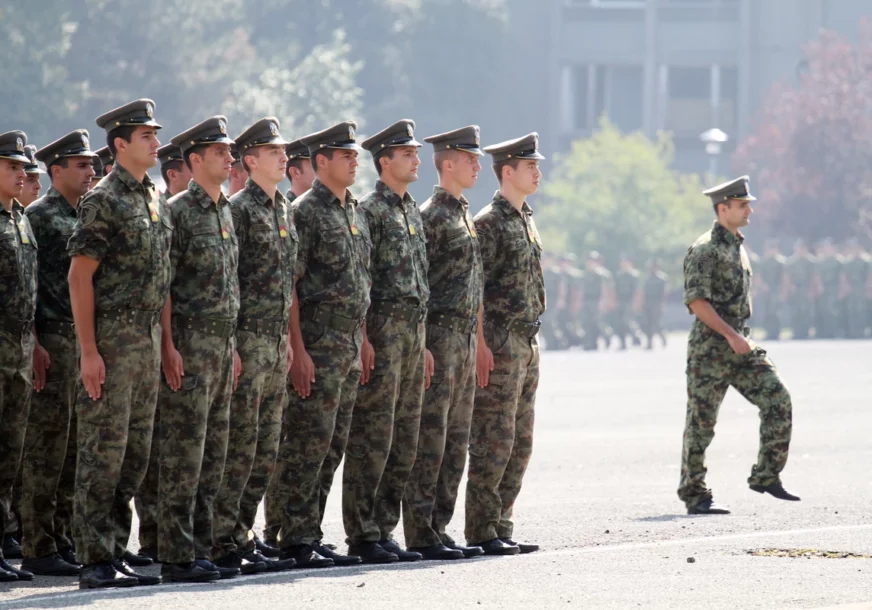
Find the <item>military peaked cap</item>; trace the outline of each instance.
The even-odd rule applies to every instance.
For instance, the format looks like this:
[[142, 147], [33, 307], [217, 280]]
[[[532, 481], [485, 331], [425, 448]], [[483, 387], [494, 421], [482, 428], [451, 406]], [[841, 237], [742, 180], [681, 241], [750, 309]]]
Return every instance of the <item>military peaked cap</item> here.
[[274, 117], [266, 117], [259, 120], [249, 127], [241, 134], [235, 138], [235, 143], [241, 156], [249, 149], [258, 146], [277, 144], [284, 145], [288, 143], [282, 137], [279, 132], [280, 123], [278, 119]]
[[43, 147], [36, 152], [36, 158], [41, 161], [48, 167], [61, 159], [71, 157], [96, 157], [97, 155], [91, 151], [88, 131], [84, 129], [78, 129]]
[[27, 136], [23, 131], [15, 130], [0, 135], [0, 158], [2, 158], [27, 164], [30, 161], [25, 154], [25, 146], [27, 142]]
[[108, 133], [117, 128], [124, 126], [148, 126], [160, 129], [161, 125], [154, 120], [155, 103], [151, 99], [143, 98], [129, 103], [103, 114], [96, 119], [96, 124]]
[[241, 159], [237, 146], [236, 146], [235, 142], [230, 145], [230, 152], [233, 159], [233, 164], [240, 163]]
[[108, 146], [105, 146], [94, 152], [98, 156], [94, 159], [96, 168], [96, 163], [98, 159], [99, 161], [102, 173], [105, 175], [105, 170], [107, 166], [114, 164], [114, 158], [109, 150]]
[[488, 146], [483, 149], [485, 153], [492, 155], [494, 162], [500, 162], [512, 159], [542, 160], [546, 158], [538, 152], [538, 134], [534, 132], [522, 137]]
[[25, 146], [25, 155], [31, 161], [23, 166], [26, 174], [41, 174], [45, 173], [39, 166], [35, 155], [37, 150], [35, 146], [29, 144]]
[[391, 147], [410, 146], [420, 147], [423, 145], [414, 139], [415, 121], [408, 119], [402, 119], [365, 140], [361, 144], [362, 148], [366, 149], [371, 153], [373, 157], [377, 157]]
[[703, 191], [703, 194], [711, 198], [712, 202], [716, 204], [733, 199], [747, 201], [754, 201], [757, 199], [750, 194], [749, 185], [749, 177], [746, 175]]
[[354, 121], [344, 121], [322, 131], [311, 134], [301, 138], [302, 143], [308, 147], [310, 154], [314, 154], [317, 151], [325, 148], [340, 149], [358, 149], [355, 138], [355, 132], [358, 124]]
[[301, 138], [290, 143], [285, 146], [285, 152], [288, 159], [290, 161], [303, 158], [307, 159], [311, 157], [308, 147], [304, 145]]
[[207, 119], [171, 139], [172, 144], [180, 149], [181, 155], [183, 155], [190, 149], [200, 145], [219, 144], [233, 144], [234, 142], [227, 134], [227, 124], [226, 117], [220, 115], [216, 115]]
[[476, 125], [471, 125], [459, 129], [431, 136], [425, 137], [424, 141], [433, 145], [435, 152], [450, 150], [459, 150], [471, 153], [481, 157], [484, 154], [480, 148], [480, 128]]
[[158, 160], [163, 167], [163, 165], [177, 161], [183, 161], [183, 156], [179, 147], [171, 143], [161, 146], [158, 150]]

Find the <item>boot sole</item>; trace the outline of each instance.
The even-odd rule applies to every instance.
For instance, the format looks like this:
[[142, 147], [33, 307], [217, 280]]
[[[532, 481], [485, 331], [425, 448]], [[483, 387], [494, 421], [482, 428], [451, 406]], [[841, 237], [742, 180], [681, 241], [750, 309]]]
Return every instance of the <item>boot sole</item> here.
[[212, 582], [221, 579], [221, 575], [218, 573], [204, 575], [190, 578], [175, 578], [171, 576], [163, 574], [161, 575], [164, 583], [193, 583]]
[[88, 589], [95, 589], [118, 588], [127, 588], [136, 586], [139, 584], [138, 581], [127, 583], [117, 583], [103, 584], [79, 583], [79, 590]]

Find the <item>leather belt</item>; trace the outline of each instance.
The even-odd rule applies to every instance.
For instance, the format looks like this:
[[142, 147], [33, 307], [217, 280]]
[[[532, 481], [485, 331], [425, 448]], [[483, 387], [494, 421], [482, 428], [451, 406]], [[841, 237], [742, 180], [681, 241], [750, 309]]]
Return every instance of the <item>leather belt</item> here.
[[0, 328], [12, 334], [22, 335], [32, 331], [33, 324], [33, 320], [20, 320], [2, 317], [4, 318], [0, 318]]
[[533, 322], [525, 322], [517, 319], [513, 320], [495, 316], [487, 316], [487, 321], [497, 326], [526, 339], [531, 339], [537, 335], [541, 327], [541, 321], [537, 319]]
[[223, 338], [229, 338], [234, 336], [236, 328], [236, 321], [225, 321], [200, 318], [195, 318], [180, 316], [173, 316], [172, 323], [185, 330], [192, 330], [204, 334], [217, 336]]
[[241, 330], [257, 334], [275, 336], [279, 337], [288, 334], [288, 323], [284, 321], [256, 319], [243, 317], [240, 317], [236, 324], [236, 330]]
[[418, 323], [424, 320], [427, 315], [427, 311], [426, 307], [416, 307], [395, 302], [381, 301], [371, 303], [370, 311], [380, 315], [388, 316], [403, 321], [414, 323]]
[[55, 320], [37, 319], [35, 323], [36, 329], [38, 334], [51, 334], [63, 336], [67, 338], [75, 338], [75, 327], [73, 322], [59, 321]]
[[362, 327], [365, 318], [358, 319], [354, 319], [332, 313], [322, 308], [315, 307], [301, 312], [300, 315], [302, 320], [311, 321], [323, 325], [340, 332], [351, 333]]
[[158, 322], [160, 318], [160, 311], [134, 310], [127, 310], [119, 309], [115, 310], [98, 311], [95, 315], [97, 322], [112, 321], [118, 321], [146, 326], [152, 326]]
[[445, 329], [463, 334], [470, 334], [477, 329], [478, 321], [477, 316], [468, 319], [448, 314], [434, 312], [427, 315], [427, 323]]

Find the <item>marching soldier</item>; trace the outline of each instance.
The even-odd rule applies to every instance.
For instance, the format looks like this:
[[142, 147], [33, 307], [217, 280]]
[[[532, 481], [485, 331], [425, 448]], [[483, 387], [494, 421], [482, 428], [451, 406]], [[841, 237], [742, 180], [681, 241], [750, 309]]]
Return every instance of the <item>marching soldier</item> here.
[[847, 337], [856, 339], [865, 337], [868, 324], [867, 303], [870, 284], [872, 280], [872, 258], [865, 252], [857, 239], [850, 239], [847, 244], [847, 253], [845, 260], [843, 275], [843, 282], [847, 293], [845, 298], [846, 308], [845, 314], [847, 321]]
[[786, 464], [791, 433], [791, 398], [774, 365], [764, 350], [751, 341], [747, 321], [751, 314], [751, 266], [743, 245], [744, 238], [739, 229], [747, 225], [752, 210], [749, 203], [755, 199], [748, 190], [748, 177], [744, 176], [704, 191], [711, 198], [717, 217], [713, 228], [698, 238], [688, 251], [684, 262], [685, 304], [695, 317], [688, 340], [687, 373], [688, 402], [682, 454], [681, 479], [678, 494], [690, 514], [728, 514], [729, 509], [713, 501], [712, 491], [705, 487], [705, 452], [713, 437], [719, 407], [728, 388], [732, 386], [760, 410], [760, 447], [757, 464], [753, 466], [748, 482], [753, 491], [770, 494], [777, 499], [796, 501], [800, 499], [784, 489], [779, 475]]
[[787, 297], [790, 303], [791, 326], [793, 339], [808, 339], [814, 318], [814, 307], [817, 297], [819, 285], [815, 271], [817, 262], [802, 239], [795, 242], [793, 255], [789, 258], [786, 264], [787, 288]]
[[816, 324], [815, 322], [815, 338], [833, 339], [838, 336], [841, 326], [841, 318], [839, 310], [839, 303], [842, 296], [841, 272], [842, 266], [841, 258], [830, 240], [826, 239], [819, 243], [816, 252], [816, 275], [820, 290], [815, 301]]
[[584, 351], [597, 351], [600, 338], [605, 338], [608, 346], [608, 335], [603, 323], [603, 314], [607, 312], [607, 304], [609, 297], [611, 274], [602, 266], [600, 254], [595, 251], [591, 251], [586, 259], [582, 290], [583, 300], [581, 315], [581, 324], [584, 332], [583, 347]]
[[322, 567], [360, 563], [360, 557], [341, 555], [324, 543], [321, 526], [328, 493], [347, 442], [352, 411], [361, 375], [361, 349], [365, 316], [370, 304], [370, 237], [365, 217], [348, 189], [354, 183], [357, 165], [356, 122], [346, 121], [302, 139], [308, 148], [316, 175], [312, 189], [295, 201], [294, 217], [299, 237], [299, 248], [295, 273], [297, 298], [292, 309], [290, 331], [295, 358], [290, 372], [294, 389], [289, 399], [285, 428], [291, 431], [281, 449], [282, 481], [285, 497], [281, 531], [281, 557], [295, 559], [298, 567]]
[[540, 547], [534, 544], [517, 544], [513, 539], [512, 513], [532, 451], [535, 396], [539, 379], [539, 351], [536, 336], [540, 326], [539, 318], [545, 309], [544, 281], [541, 266], [542, 242], [526, 198], [537, 192], [542, 174], [539, 168], [538, 134], [532, 133], [524, 137], [487, 147], [483, 151], [493, 156], [493, 167], [500, 186], [493, 199], [474, 219], [481, 250], [484, 280], [483, 307], [479, 313], [477, 356], [477, 387], [470, 436], [465, 535], [469, 546], [480, 546], [488, 556], [534, 552]]
[[30, 160], [24, 167], [26, 175], [25, 183], [19, 201], [23, 207], [27, 207], [39, 198], [39, 194], [41, 189], [40, 176], [45, 173], [40, 169], [35, 156], [36, 152], [36, 147], [32, 145], [26, 145], [25, 150], [25, 155]]
[[[26, 135], [21, 131], [12, 131], [0, 135], [0, 236], [0, 535], [7, 531], [7, 508], [11, 503], [13, 486], [20, 467], [35, 370], [43, 374], [48, 363], [44, 358], [34, 363], [34, 336], [32, 331], [37, 295], [37, 242], [23, 207], [18, 200], [26, 179], [24, 167], [31, 160], [25, 155]], [[7, 563], [0, 550], [0, 582], [32, 580], [33, 574], [25, 570], [17, 570]]]
[[760, 319], [765, 330], [767, 339], [779, 340], [782, 325], [780, 313], [781, 305], [784, 300], [786, 289], [786, 259], [779, 253], [777, 240], [768, 240], [763, 258], [759, 261], [758, 268], [759, 283], [762, 303], [761, 307], [762, 315]]
[[482, 548], [459, 545], [446, 531], [455, 510], [458, 490], [465, 466], [475, 392], [475, 358], [477, 346], [477, 317], [482, 298], [482, 279], [481, 256], [476, 232], [463, 191], [474, 186], [481, 168], [479, 127], [474, 125], [425, 138], [434, 147], [434, 162], [440, 179], [433, 195], [420, 209], [426, 240], [430, 294], [427, 321], [426, 346], [434, 361], [433, 373], [423, 399], [417, 454], [403, 497], [403, 523], [408, 550], [419, 553], [427, 560], [459, 559], [483, 554]]
[[75, 408], [78, 361], [67, 277], [71, 265], [66, 246], [76, 224], [76, 211], [82, 197], [89, 191], [94, 172], [88, 130], [76, 130], [39, 150], [35, 157], [44, 163], [50, 173], [51, 186], [46, 195], [29, 207], [26, 214], [39, 244], [38, 293], [35, 326], [38, 344], [47, 351], [52, 366], [38, 376], [37, 384], [44, 386], [34, 395], [27, 430], [23, 467], [21, 508], [24, 560], [22, 566], [37, 575], [78, 576], [81, 567], [72, 549], [72, 500], [75, 482], [76, 434]]
[[[264, 544], [259, 545], [260, 551], [269, 556], [277, 553], [278, 539], [281, 527], [281, 514], [284, 503], [284, 493], [281, 486], [283, 463], [278, 461], [269, 485], [264, 502], [265, 523], [264, 530]], [[286, 145], [285, 152], [288, 159], [286, 167], [286, 175], [291, 183], [291, 187], [287, 192], [285, 196], [293, 209], [293, 202], [311, 188], [315, 177], [308, 148], [299, 139]], [[280, 444], [284, 442], [289, 432], [283, 427]], [[288, 381], [288, 396], [293, 390], [290, 375]]]
[[269, 559], [257, 550], [251, 531], [259, 505], [266, 491], [275, 466], [282, 426], [282, 409], [286, 399], [286, 380], [291, 354], [288, 341], [288, 317], [293, 298], [293, 276], [298, 242], [290, 207], [277, 187], [284, 177], [287, 159], [283, 148], [287, 143], [279, 133], [279, 121], [273, 117], [266, 117], [254, 123], [234, 140], [249, 178], [244, 188], [229, 199], [238, 244], [240, 307], [236, 333], [237, 348], [242, 369], [230, 406], [230, 432], [226, 462], [220, 488], [214, 504], [214, 563], [219, 567], [238, 568], [245, 572], [263, 569], [248, 564], [263, 564], [271, 571], [293, 568], [294, 562]]
[[626, 337], [630, 337], [634, 346], [639, 344], [638, 330], [634, 317], [634, 300], [640, 284], [640, 275], [633, 265], [632, 261], [627, 255], [621, 256], [620, 269], [614, 279], [616, 306], [613, 316], [613, 329], [615, 334], [619, 339], [621, 351], [626, 349]]
[[372, 287], [364, 331], [362, 379], [353, 410], [343, 476], [343, 518], [350, 554], [359, 556], [364, 563], [382, 563], [420, 560], [421, 554], [403, 550], [391, 536], [401, 516], [401, 501], [417, 450], [423, 392], [432, 372], [432, 357], [425, 357], [425, 322], [429, 295], [426, 250], [423, 225], [417, 204], [408, 192], [408, 186], [417, 179], [419, 142], [414, 139], [414, 122], [404, 118], [364, 141], [362, 145], [373, 157], [379, 177], [374, 190], [361, 200], [360, 208], [367, 223], [372, 244], [371, 259]]
[[153, 119], [154, 102], [142, 98], [104, 114], [95, 122], [107, 132], [108, 147], [116, 161], [110, 174], [86, 195], [78, 207], [78, 220], [67, 247], [72, 258], [69, 275], [71, 304], [81, 354], [80, 371], [82, 380], [76, 400], [78, 455], [75, 491], [74, 533], [76, 553], [84, 565], [80, 577], [80, 588], [119, 587], [160, 583], [160, 578], [135, 574], [125, 560], [135, 558], [126, 548], [132, 520], [130, 502], [142, 482], [147, 468], [160, 378], [160, 311], [168, 296], [171, 273], [169, 259], [172, 225], [167, 203], [146, 173], [156, 163], [160, 125]]
[[664, 347], [666, 346], [666, 336], [664, 332], [662, 323], [667, 292], [668, 276], [661, 270], [657, 259], [653, 259], [649, 264], [649, 271], [641, 286], [641, 306], [643, 326], [643, 331], [646, 336], [646, 349], [653, 350], [653, 336], [659, 336]]

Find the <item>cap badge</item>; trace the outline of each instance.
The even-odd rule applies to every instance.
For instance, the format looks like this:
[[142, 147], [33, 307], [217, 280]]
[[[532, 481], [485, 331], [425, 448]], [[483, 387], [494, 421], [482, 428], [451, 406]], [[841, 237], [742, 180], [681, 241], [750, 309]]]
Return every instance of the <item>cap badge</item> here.
[[275, 136], [279, 136], [279, 131], [277, 125], [273, 122], [269, 122], [270, 130], [271, 135]]
[[533, 139], [534, 150], [538, 150], [538, 146], [539, 142], [538, 136], [534, 136]]
[[476, 147], [480, 146], [480, 130], [477, 126], [474, 129], [474, 142]]
[[220, 134], [225, 135], [227, 134], [226, 127], [226, 122], [223, 120], [219, 119], [218, 122], [218, 127]]
[[85, 149], [89, 149], [89, 140], [88, 136], [83, 134], [81, 137], [81, 141], [83, 146]]
[[24, 142], [22, 138], [18, 137], [16, 141], [16, 150], [20, 152], [23, 152], [24, 148]]
[[355, 138], [355, 134], [354, 127], [353, 127], [349, 125], [348, 130], [348, 138], [349, 140], [353, 140]]
[[414, 138], [414, 133], [413, 128], [411, 124], [407, 124], [407, 133], [410, 138]]
[[146, 115], [149, 119], [153, 118], [153, 114], [154, 110], [153, 106], [151, 103], [147, 103], [145, 107], [145, 111]]

